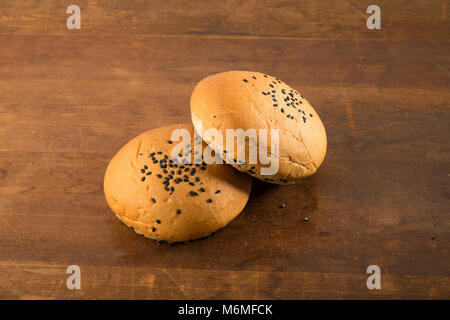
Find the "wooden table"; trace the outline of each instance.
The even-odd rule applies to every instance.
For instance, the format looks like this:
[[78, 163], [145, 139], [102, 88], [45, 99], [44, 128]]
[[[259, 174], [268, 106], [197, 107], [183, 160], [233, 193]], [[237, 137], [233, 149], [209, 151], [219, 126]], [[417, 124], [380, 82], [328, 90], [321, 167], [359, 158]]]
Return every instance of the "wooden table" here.
[[[449, 223], [450, 206], [449, 11], [448, 1], [275, 1], [231, 1], [107, 1], [73, 1], [81, 7], [81, 30], [67, 30], [66, 23], [68, 1], [24, 2], [9, 0], [0, 3], [0, 298], [45, 299], [101, 298], [106, 299], [213, 299], [422, 298], [450, 298]], [[260, 71], [277, 76], [301, 92], [315, 107], [328, 130], [328, 152], [324, 163], [317, 174], [296, 186], [280, 187], [256, 182], [245, 210], [230, 225], [206, 239], [176, 245], [160, 244], [135, 234], [111, 214], [103, 196], [102, 181], [108, 161], [125, 142], [146, 130], [164, 125], [190, 121], [189, 98], [195, 83], [209, 74], [235, 69]], [[366, 29], [366, 8], [374, 2], [381, 7], [381, 30]], [[66, 269], [70, 264], [81, 267], [81, 290], [68, 290]], [[366, 285], [368, 265], [381, 267], [381, 290], [369, 290]]]

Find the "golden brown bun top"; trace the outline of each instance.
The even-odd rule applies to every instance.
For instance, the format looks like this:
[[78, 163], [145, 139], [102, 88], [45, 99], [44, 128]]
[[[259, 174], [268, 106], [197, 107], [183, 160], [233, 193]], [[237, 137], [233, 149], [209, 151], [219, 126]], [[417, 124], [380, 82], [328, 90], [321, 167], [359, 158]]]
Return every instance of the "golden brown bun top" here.
[[212, 128], [220, 129], [225, 138], [225, 129], [271, 129], [279, 128], [280, 142], [280, 167], [278, 176], [295, 179], [308, 176], [314, 173], [323, 161], [326, 152], [327, 142], [325, 128], [317, 113], [306, 99], [298, 92], [280, 80], [271, 76], [257, 72], [241, 71], [230, 71], [209, 76], [199, 82], [192, 93], [190, 106], [193, 119], [202, 121], [203, 131]]
[[248, 199], [251, 187], [251, 178], [225, 164], [178, 164], [170, 162], [172, 149], [179, 141], [170, 141], [173, 130], [180, 128], [186, 128], [190, 131], [192, 139], [190, 144], [198, 143], [204, 148], [200, 139], [194, 141], [193, 128], [191, 124], [168, 126], [147, 131], [131, 140], [113, 157], [106, 171], [104, 182], [104, 189], [107, 202], [116, 215], [128, 225], [132, 226], [136, 232], [141, 233], [151, 238], [172, 241], [183, 241], [203, 237], [223, 227], [239, 214], [244, 207]]

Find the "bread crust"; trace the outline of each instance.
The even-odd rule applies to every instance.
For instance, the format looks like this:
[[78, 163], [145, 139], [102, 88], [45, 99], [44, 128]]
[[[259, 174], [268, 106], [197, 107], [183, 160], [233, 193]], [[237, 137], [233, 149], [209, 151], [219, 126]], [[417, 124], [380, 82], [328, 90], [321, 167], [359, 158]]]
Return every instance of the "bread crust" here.
[[[197, 120], [201, 120], [203, 132], [208, 129], [213, 128], [220, 130], [224, 138], [226, 129], [268, 129], [270, 141], [270, 129], [279, 129], [279, 170], [277, 174], [270, 176], [260, 174], [261, 163], [253, 164], [233, 164], [234, 167], [259, 179], [278, 184], [289, 184], [315, 173], [324, 160], [327, 147], [327, 140], [324, 126], [319, 116], [309, 102], [298, 92], [277, 78], [257, 72], [243, 71], [230, 71], [209, 76], [199, 82], [193, 91], [190, 102], [192, 119], [195, 125]], [[225, 159], [226, 155], [216, 146], [210, 146]]]
[[[193, 124], [180, 124], [154, 129], [143, 133], [129, 141], [111, 160], [106, 171], [104, 181], [104, 191], [107, 203], [118, 218], [137, 232], [155, 240], [165, 240], [171, 242], [185, 241], [204, 237], [225, 226], [241, 212], [247, 203], [251, 188], [251, 178], [227, 165], [223, 164], [199, 165], [184, 165], [169, 162], [172, 149], [176, 142], [169, 143], [173, 130], [186, 127], [191, 133], [191, 145], [194, 146]], [[169, 184], [164, 183], [170, 174]], [[157, 162], [155, 164], [151, 154]], [[167, 161], [161, 163], [162, 158]], [[176, 183], [175, 179], [182, 179]], [[191, 191], [197, 194], [192, 196]], [[203, 149], [207, 146], [203, 143]], [[168, 155], [168, 159], [163, 158]]]

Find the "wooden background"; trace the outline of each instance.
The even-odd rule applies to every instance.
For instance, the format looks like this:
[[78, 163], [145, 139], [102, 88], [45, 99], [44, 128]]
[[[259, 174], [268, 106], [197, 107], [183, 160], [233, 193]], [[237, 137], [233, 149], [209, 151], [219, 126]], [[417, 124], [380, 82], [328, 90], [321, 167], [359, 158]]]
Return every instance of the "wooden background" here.
[[[450, 298], [449, 219], [450, 172], [449, 1], [330, 1], [183, 0], [117, 1], [1, 1], [0, 6], [0, 298], [207, 299], [211, 298], [280, 299], [353, 298], [371, 299], [424, 298]], [[316, 175], [295, 186], [279, 187], [256, 182], [246, 209], [228, 226], [207, 239], [175, 245], [160, 244], [137, 235], [113, 216], [103, 197], [102, 180], [108, 161], [123, 144], [145, 130], [168, 124], [190, 121], [189, 96], [197, 81], [210, 74], [235, 69], [260, 71], [277, 76], [301, 92], [315, 107], [327, 129], [329, 145], [325, 162]], [[381, 7], [382, 30], [367, 30], [365, 9], [374, 2]], [[66, 7], [72, 3], [81, 6], [82, 29], [69, 31], [66, 27]], [[366, 268], [373, 264], [382, 267], [382, 290], [368, 290]], [[73, 264], [81, 266], [81, 290], [66, 289], [66, 267]]]

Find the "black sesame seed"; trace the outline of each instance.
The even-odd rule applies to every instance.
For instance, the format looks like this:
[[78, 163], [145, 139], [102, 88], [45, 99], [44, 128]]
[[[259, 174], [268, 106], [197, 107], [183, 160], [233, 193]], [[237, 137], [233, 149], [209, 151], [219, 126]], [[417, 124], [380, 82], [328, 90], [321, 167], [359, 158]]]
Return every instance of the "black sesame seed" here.
[[254, 79], [256, 79], [256, 77], [254, 76], [251, 77]]
[[158, 179], [159, 178], [162, 178], [162, 175], [161, 174], [157, 174]]
[[191, 191], [189, 192], [191, 196], [198, 196], [198, 193], [194, 192], [195, 191]]
[[175, 190], [176, 189], [172, 186], [170, 189], [171, 192], [174, 192]]
[[201, 168], [200, 166], [200, 170], [206, 170], [206, 167], [202, 166]]
[[156, 199], [155, 198], [151, 198], [151, 201], [154, 203], [156, 203]]
[[141, 177], [143, 178], [140, 180], [145, 181], [145, 177]]
[[281, 108], [281, 112], [284, 113], [285, 112], [284, 108]]
[[194, 186], [195, 184], [193, 182], [189, 182], [189, 185]]
[[208, 203], [212, 203], [212, 199], [207, 199], [206, 202]]
[[148, 166], [146, 165], [144, 165], [144, 169], [147, 170], [148, 168]]
[[199, 176], [198, 178], [197, 176], [195, 179], [196, 182], [199, 182], [200, 180]]
[[160, 151], [158, 151], [157, 154], [162, 154], [162, 152]]
[[156, 230], [156, 228], [154, 227], [152, 227], [152, 232], [155, 232]]
[[273, 104], [274, 107], [277, 107], [279, 105], [277, 104]]
[[157, 225], [158, 224], [161, 224], [161, 221], [160, 220], [156, 220]]
[[273, 84], [269, 84], [270, 87], [273, 88], [274, 88], [274, 85]]
[[221, 192], [221, 190], [216, 190], [215, 194], [217, 194]]
[[248, 80], [247, 79], [243, 79], [244, 82], [248, 82]]
[[176, 213], [179, 214], [181, 214], [181, 210], [179, 209], [177, 209]]
[[141, 169], [141, 173], [145, 173], [145, 169]]
[[306, 117], [303, 116], [302, 118], [304, 123], [306, 123], [306, 119], [307, 121]]
[[201, 192], [205, 192], [205, 190], [202, 186], [199, 190]]
[[172, 144], [173, 143], [170, 139], [168, 142], [168, 144]]
[[310, 115], [311, 119], [313, 116], [311, 113]]

